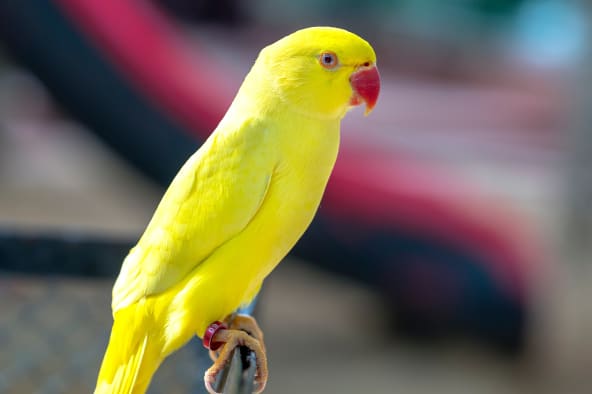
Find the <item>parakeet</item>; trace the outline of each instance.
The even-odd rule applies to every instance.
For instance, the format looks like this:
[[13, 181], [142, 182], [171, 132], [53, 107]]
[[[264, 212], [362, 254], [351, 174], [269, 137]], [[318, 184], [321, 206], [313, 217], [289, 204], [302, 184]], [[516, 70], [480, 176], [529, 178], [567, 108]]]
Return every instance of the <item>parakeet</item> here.
[[374, 108], [379, 94], [380, 82], [375, 52], [368, 42], [346, 30], [330, 27], [312, 27], [297, 31], [262, 49], [226, 114], [209, 138], [185, 163], [168, 188], [141, 238], [124, 260], [112, 294], [113, 325], [109, 342], [98, 377], [95, 393], [144, 393], [155, 371], [166, 357], [185, 344], [195, 335], [206, 338], [209, 344], [223, 344], [217, 359], [206, 373], [205, 384], [210, 393], [217, 373], [223, 368], [235, 346], [246, 345], [255, 352], [257, 360], [257, 392], [263, 391], [267, 378], [267, 364], [262, 334], [254, 320], [246, 317], [229, 318], [237, 308], [250, 302], [258, 292], [263, 281], [294, 245], [313, 219], [337, 156], [340, 137], [340, 121], [351, 107], [365, 103], [367, 114]]

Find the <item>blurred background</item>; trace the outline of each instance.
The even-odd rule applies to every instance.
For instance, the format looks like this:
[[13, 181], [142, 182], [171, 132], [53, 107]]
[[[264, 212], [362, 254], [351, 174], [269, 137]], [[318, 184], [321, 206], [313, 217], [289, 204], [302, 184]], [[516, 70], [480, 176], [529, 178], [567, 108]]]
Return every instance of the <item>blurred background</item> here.
[[[187, 157], [203, 142], [225, 111], [260, 48], [301, 27], [331, 24], [349, 29], [370, 40], [377, 52], [383, 90], [375, 111], [366, 119], [357, 108], [344, 119], [342, 150], [317, 218], [303, 239], [266, 282], [256, 312], [266, 335], [271, 373], [267, 393], [590, 393], [592, 357], [590, 289], [592, 253], [592, 92], [592, 9], [586, 1], [538, 0], [249, 1], [165, 0], [147, 1], [8, 0], [0, 3], [0, 372], [0, 393], [79, 393], [92, 391], [111, 325], [110, 290], [124, 256], [142, 232], [167, 184]], [[150, 393], [202, 393], [207, 356], [196, 340], [168, 359], [155, 376]]]

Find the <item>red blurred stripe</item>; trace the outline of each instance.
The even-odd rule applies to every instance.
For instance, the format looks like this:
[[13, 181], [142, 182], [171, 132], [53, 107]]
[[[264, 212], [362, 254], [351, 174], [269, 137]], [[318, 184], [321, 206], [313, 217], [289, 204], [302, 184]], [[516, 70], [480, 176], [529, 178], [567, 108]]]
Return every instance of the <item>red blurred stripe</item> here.
[[56, 0], [57, 4], [68, 14], [86, 36], [100, 51], [109, 54], [108, 61], [148, 99], [172, 118], [178, 121], [202, 140], [213, 130], [229, 105], [235, 92], [217, 65], [209, 61], [207, 55], [199, 52], [199, 48], [185, 40], [182, 35], [166, 17], [148, 1], [140, 0]]
[[528, 296], [533, 264], [541, 259], [538, 246], [527, 229], [519, 225], [523, 220], [494, 206], [488, 206], [472, 189], [453, 181], [454, 177], [450, 174], [435, 172], [433, 168], [423, 168], [414, 163], [377, 153], [350, 150], [342, 152], [327, 188], [322, 208], [323, 214], [330, 216], [351, 217], [380, 229], [387, 229], [393, 226], [460, 247], [476, 255], [485, 257], [485, 270], [495, 277], [498, 284], [502, 285], [508, 293], [521, 300]]

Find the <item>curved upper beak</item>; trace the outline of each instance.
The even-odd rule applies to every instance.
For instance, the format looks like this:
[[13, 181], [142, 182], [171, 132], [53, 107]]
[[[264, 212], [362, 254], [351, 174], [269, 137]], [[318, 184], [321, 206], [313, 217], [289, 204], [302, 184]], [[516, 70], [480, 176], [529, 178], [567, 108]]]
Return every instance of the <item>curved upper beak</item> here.
[[355, 106], [364, 102], [366, 105], [365, 115], [367, 115], [373, 110], [378, 98], [380, 90], [380, 76], [377, 68], [374, 64], [369, 66], [360, 66], [350, 75], [350, 83], [352, 87], [353, 94], [350, 100], [350, 105]]

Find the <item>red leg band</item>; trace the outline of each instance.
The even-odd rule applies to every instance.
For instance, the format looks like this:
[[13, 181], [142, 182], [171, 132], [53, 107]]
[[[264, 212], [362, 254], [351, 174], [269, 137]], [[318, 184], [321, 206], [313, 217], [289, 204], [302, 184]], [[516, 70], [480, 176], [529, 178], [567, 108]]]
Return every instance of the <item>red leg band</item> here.
[[225, 323], [219, 321], [215, 321], [209, 325], [205, 332], [202, 340], [204, 347], [210, 350], [214, 351], [218, 349], [224, 342], [212, 342], [213, 337], [219, 330], [228, 328]]

